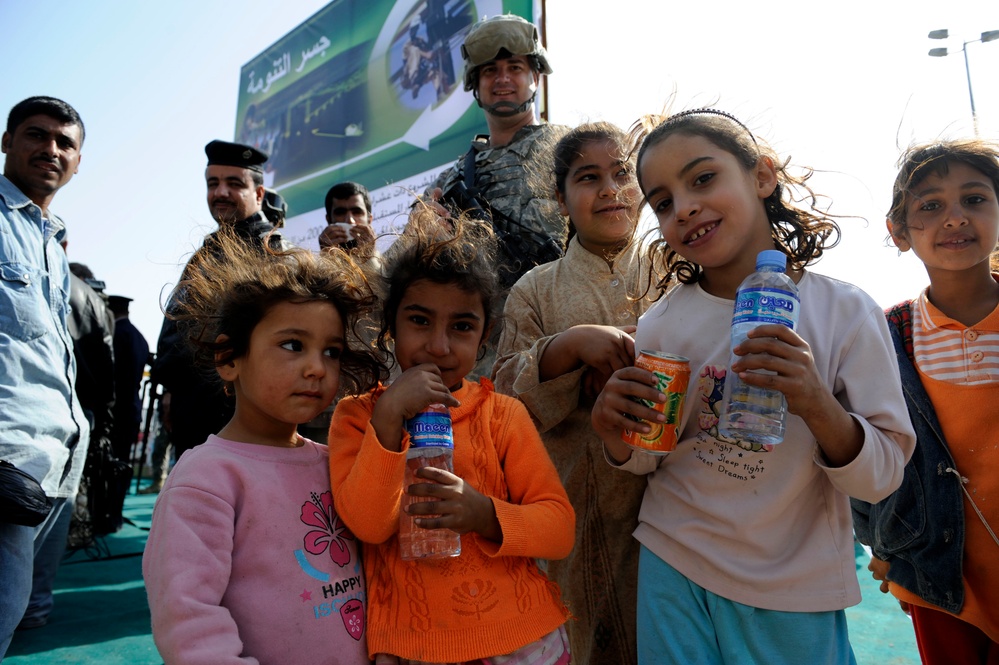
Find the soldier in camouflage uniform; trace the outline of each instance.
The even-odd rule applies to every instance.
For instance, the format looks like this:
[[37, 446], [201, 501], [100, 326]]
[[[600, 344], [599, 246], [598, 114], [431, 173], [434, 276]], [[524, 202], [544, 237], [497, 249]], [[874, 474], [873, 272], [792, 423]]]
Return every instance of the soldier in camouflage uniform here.
[[[433, 198], [437, 187], [441, 202], [456, 212], [468, 211], [474, 215], [489, 219], [500, 240], [499, 272], [503, 286], [508, 289], [525, 273], [535, 266], [562, 257], [567, 225], [546, 188], [531, 187], [537, 173], [547, 171], [536, 162], [567, 128], [540, 123], [536, 115], [535, 102], [540, 77], [552, 71], [534, 25], [518, 16], [502, 15], [483, 20], [472, 27], [462, 47], [465, 90], [472, 91], [478, 104], [485, 112], [489, 134], [475, 136], [468, 154], [458, 159], [452, 168], [444, 172], [426, 194]], [[486, 356], [476, 367], [472, 374], [489, 375], [495, 355], [496, 329]], [[534, 189], [545, 191], [540, 196]]]

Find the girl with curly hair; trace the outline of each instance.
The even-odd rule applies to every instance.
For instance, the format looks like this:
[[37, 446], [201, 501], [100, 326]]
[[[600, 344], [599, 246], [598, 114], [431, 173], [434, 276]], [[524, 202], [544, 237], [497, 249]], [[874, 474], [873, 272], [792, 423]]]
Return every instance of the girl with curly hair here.
[[386, 371], [373, 353], [349, 342], [356, 319], [376, 302], [360, 269], [343, 253], [314, 254], [306, 250], [276, 251], [249, 247], [230, 233], [217, 234], [210, 251], [196, 253], [175, 293], [169, 316], [175, 317], [203, 362], [235, 397], [235, 414], [220, 432], [183, 455], [168, 478], [156, 504], [143, 561], [155, 643], [166, 664], [279, 663], [296, 662], [367, 663], [365, 622], [367, 595], [357, 543], [334, 509], [325, 447], [297, 435], [296, 427], [326, 409], [340, 390], [353, 394], [371, 388]]
[[[848, 637], [844, 608], [861, 601], [856, 573], [849, 497], [878, 501], [898, 487], [914, 441], [881, 308], [857, 287], [804, 270], [828, 245], [838, 226], [815, 208], [815, 197], [802, 178], [793, 177], [775, 153], [731, 115], [714, 109], [696, 109], [661, 119], [643, 139], [637, 158], [638, 182], [660, 225], [657, 262], [680, 281], [638, 320], [635, 349], [667, 352], [690, 358], [691, 375], [687, 414], [674, 451], [661, 456], [642, 452], [621, 442], [622, 429], [648, 432], [665, 417], [631, 398], [665, 402], [652, 373], [632, 366], [616, 371], [594, 405], [592, 421], [614, 463], [649, 480], [634, 537], [640, 541], [638, 592], [638, 656], [641, 663], [856, 663]], [[735, 350], [738, 359], [730, 365], [730, 331], [736, 292], [763, 250], [782, 250], [801, 295], [801, 313], [796, 331], [780, 325], [759, 326]], [[784, 443], [760, 445], [725, 436], [717, 430], [723, 380], [732, 370], [747, 384], [777, 389], [786, 397], [788, 415]], [[638, 425], [623, 414], [646, 421]]]
[[[383, 291], [385, 295], [380, 345], [386, 349], [390, 339], [401, 374], [389, 385], [338, 403], [330, 430], [330, 465], [335, 503], [346, 524], [364, 544], [364, 561], [371, 588], [368, 652], [378, 664], [471, 663], [478, 665], [564, 665], [570, 661], [564, 624], [568, 615], [557, 586], [539, 570], [537, 559], [563, 559], [573, 546], [574, 510], [525, 407], [514, 398], [496, 393], [489, 379], [467, 380], [497, 318], [501, 290], [494, 261], [497, 242], [489, 225], [467, 219], [443, 220], [426, 207], [419, 209], [385, 264]], [[453, 472], [428, 466], [415, 469], [415, 483], [404, 485], [411, 438], [404, 423], [432, 405], [449, 406], [453, 432]], [[449, 558], [404, 560], [400, 548], [400, 518], [414, 521], [416, 529], [446, 529], [460, 534], [460, 554]], [[404, 494], [419, 499], [404, 508]]]

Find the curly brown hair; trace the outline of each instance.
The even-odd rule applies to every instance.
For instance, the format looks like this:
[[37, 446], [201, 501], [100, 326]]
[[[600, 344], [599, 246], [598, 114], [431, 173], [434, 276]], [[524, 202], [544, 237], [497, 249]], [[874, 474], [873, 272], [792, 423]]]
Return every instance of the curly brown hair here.
[[301, 247], [285, 250], [270, 247], [268, 242], [262, 247], [249, 244], [226, 227], [210, 236], [189, 262], [182, 279], [172, 293], [166, 315], [176, 321], [193, 349], [197, 361], [210, 370], [215, 380], [221, 381], [214, 369], [248, 354], [251, 333], [273, 305], [282, 302], [303, 303], [317, 301], [330, 302], [343, 320], [348, 341], [340, 357], [341, 390], [346, 394], [358, 394], [374, 387], [379, 380], [387, 377], [387, 369], [376, 353], [358, 342], [357, 320], [371, 310], [377, 301], [363, 272], [345, 252], [314, 253]]
[[[803, 168], [801, 176], [789, 172], [789, 158], [782, 161], [775, 151], [758, 138], [741, 122], [727, 113], [711, 108], [701, 108], [680, 112], [674, 115], [656, 114], [643, 116], [633, 126], [630, 133], [632, 145], [637, 152], [638, 181], [644, 195], [646, 190], [641, 178], [642, 160], [648, 149], [674, 135], [701, 137], [734, 156], [744, 169], [753, 169], [761, 158], [770, 158], [775, 166], [778, 183], [772, 194], [763, 201], [775, 246], [787, 255], [791, 268], [800, 269], [817, 261], [825, 250], [839, 244], [840, 230], [833, 216], [818, 207], [818, 197], [807, 184], [813, 173], [813, 169]], [[665, 276], [657, 284], [663, 290], [673, 277], [685, 284], [697, 283], [703, 271], [701, 266], [685, 259], [660, 237], [650, 245], [649, 254], [654, 270], [661, 270]]]
[[497, 240], [490, 225], [466, 216], [454, 219], [442, 217], [420, 200], [414, 209], [404, 234], [398, 238], [388, 254], [382, 273], [382, 322], [377, 345], [385, 354], [390, 352], [389, 338], [395, 336], [397, 310], [407, 290], [415, 281], [427, 280], [437, 284], [452, 284], [464, 291], [480, 295], [485, 316], [484, 325], [485, 335], [501, 319], [502, 291], [496, 266]]

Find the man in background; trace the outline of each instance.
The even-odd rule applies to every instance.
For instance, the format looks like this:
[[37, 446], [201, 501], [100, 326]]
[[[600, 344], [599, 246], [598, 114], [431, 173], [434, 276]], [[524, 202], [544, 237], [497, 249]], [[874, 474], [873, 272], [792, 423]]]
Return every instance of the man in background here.
[[[368, 190], [358, 183], [347, 181], [333, 185], [327, 192], [324, 203], [328, 225], [318, 238], [321, 251], [346, 251], [361, 268], [367, 268], [371, 276], [377, 275], [381, 265], [381, 260], [375, 246], [375, 237], [372, 225], [372, 206]], [[336, 402], [312, 420], [299, 426], [298, 431], [303, 436], [317, 442], [326, 443], [332, 415]], [[368, 316], [357, 323], [356, 333], [361, 343], [372, 346], [377, 336], [377, 322]]]
[[116, 390], [116, 397], [113, 413], [113, 426], [111, 440], [115, 456], [120, 460], [130, 463], [132, 447], [138, 439], [142, 418], [142, 408], [140, 389], [146, 364], [149, 359], [149, 347], [144, 337], [129, 319], [129, 304], [133, 299], [120, 295], [109, 295], [108, 304], [114, 318], [113, 346], [115, 359], [114, 368], [114, 378]]
[[[71, 279], [70, 298], [71, 311], [68, 320], [68, 328], [73, 341], [77, 370], [75, 391], [90, 425], [90, 441], [110, 439], [113, 421], [113, 408], [115, 403], [114, 354], [113, 348], [114, 318], [107, 304], [103, 281], [97, 280], [89, 267], [83, 263], [70, 262]], [[67, 234], [60, 233], [62, 247], [68, 251]]]
[[[0, 185], [0, 264], [3, 270], [0, 304], [0, 459], [34, 478], [51, 502], [51, 510], [36, 524], [18, 524], [7, 521], [8, 515], [0, 515], [0, 661], [5, 655], [14, 631], [24, 615], [32, 591], [33, 577], [43, 576], [51, 587], [66, 541], [69, 520], [86, 457], [89, 427], [74, 390], [76, 368], [68, 326], [70, 275], [67, 258], [55, 235], [66, 226], [49, 208], [57, 192], [78, 172], [85, 132], [78, 112], [64, 101], [49, 97], [30, 97], [12, 107], [0, 144], [6, 159]], [[36, 551], [56, 556], [34, 556]]]
[[535, 103], [541, 76], [552, 72], [545, 49], [540, 43], [536, 26], [516, 15], [501, 15], [485, 19], [472, 26], [461, 49], [464, 62], [464, 89], [471, 92], [484, 112], [489, 134], [474, 136], [469, 152], [443, 173], [426, 193], [426, 198], [434, 198], [435, 190], [440, 189], [440, 201], [454, 213], [469, 211], [475, 216], [489, 220], [500, 241], [499, 272], [502, 285], [507, 289], [532, 267], [559, 258], [563, 253], [566, 225], [551, 191], [538, 191], [531, 185], [540, 166], [535, 161], [552, 146], [565, 128], [539, 122]]
[[324, 229], [319, 238], [320, 250], [339, 248], [349, 253], [359, 264], [377, 257], [374, 231], [372, 225], [372, 206], [368, 190], [358, 183], [348, 181], [336, 184], [329, 189], [325, 198], [326, 218], [328, 226]]
[[[546, 51], [540, 43], [536, 26], [519, 16], [501, 15], [485, 19], [472, 26], [462, 46], [464, 89], [471, 92], [484, 112], [489, 134], [475, 136], [468, 151], [425, 192], [424, 200], [437, 200], [453, 214], [465, 213], [490, 222], [498, 240], [497, 268], [501, 285], [506, 291], [530, 268], [562, 257], [567, 227], [552, 193], [540, 187], [539, 173], [550, 172], [550, 167], [540, 163], [540, 157], [549, 153], [565, 128], [540, 122], [537, 115], [536, 98], [541, 76], [552, 73]], [[470, 377], [489, 376], [496, 358], [495, 351], [502, 325], [495, 325], [485, 352], [471, 372]]]
[[[221, 382], [210, 380], [202, 368], [196, 366], [193, 355], [175, 322], [167, 316], [164, 320], [157, 346], [157, 354], [152, 371], [154, 381], [165, 389], [160, 404], [162, 423], [169, 433], [177, 459], [185, 451], [204, 442], [209, 435], [219, 432], [233, 415], [234, 401], [223, 394]], [[219, 227], [228, 229], [249, 244], [263, 249], [266, 243], [272, 247], [280, 248], [286, 245], [263, 212], [264, 195], [263, 167], [269, 156], [251, 146], [216, 140], [204, 146], [208, 161], [205, 173], [208, 207]], [[208, 235], [198, 252], [213, 251], [215, 233]], [[182, 293], [175, 292], [170, 298], [182, 297]]]

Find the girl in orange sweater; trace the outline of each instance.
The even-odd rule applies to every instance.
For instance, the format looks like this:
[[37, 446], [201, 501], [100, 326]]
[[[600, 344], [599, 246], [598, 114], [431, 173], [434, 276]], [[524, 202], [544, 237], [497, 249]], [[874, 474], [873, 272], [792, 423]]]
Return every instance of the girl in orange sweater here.
[[[572, 549], [576, 516], [525, 407], [516, 399], [495, 393], [488, 378], [473, 384], [465, 379], [489, 337], [499, 303], [499, 288], [494, 264], [495, 238], [487, 225], [467, 220], [442, 220], [429, 210], [422, 211], [399, 240], [386, 264], [384, 316], [378, 343], [385, 349], [390, 338], [402, 373], [391, 385], [338, 403], [330, 430], [330, 465], [335, 504], [344, 522], [364, 544], [363, 557], [369, 581], [368, 650], [377, 663], [474, 663], [535, 664], [560, 664], [570, 662], [564, 624], [568, 615], [557, 586], [538, 569], [535, 559], [564, 559]], [[454, 444], [453, 473], [433, 468], [420, 468], [416, 476], [424, 481], [403, 487], [409, 437], [403, 423], [434, 403], [450, 407]], [[405, 508], [421, 529], [448, 529], [461, 535], [461, 551], [458, 557], [403, 561], [398, 540], [402, 493], [428, 499]]]

